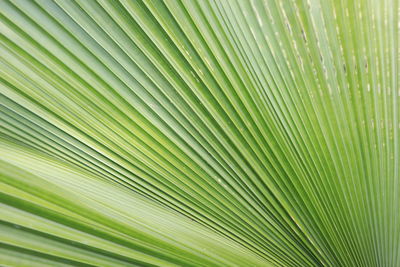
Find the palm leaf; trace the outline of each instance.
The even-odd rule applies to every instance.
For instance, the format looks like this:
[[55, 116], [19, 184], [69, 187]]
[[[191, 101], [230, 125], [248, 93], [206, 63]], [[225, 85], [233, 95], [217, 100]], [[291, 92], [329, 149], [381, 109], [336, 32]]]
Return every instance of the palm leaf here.
[[35, 0], [0, 0], [0, 93], [0, 266], [177, 266], [400, 266], [399, 133], [399, 30], [400, 3], [396, 0], [203, 0]]

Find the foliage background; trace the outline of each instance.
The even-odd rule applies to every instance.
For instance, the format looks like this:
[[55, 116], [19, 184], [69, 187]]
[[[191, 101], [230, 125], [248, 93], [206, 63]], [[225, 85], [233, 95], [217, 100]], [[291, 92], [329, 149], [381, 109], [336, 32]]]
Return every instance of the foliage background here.
[[141, 265], [174, 266], [400, 266], [399, 173], [399, 97], [399, 56], [400, 4], [398, 0], [119, 0], [0, 0], [0, 264], [7, 266], [118, 266]]

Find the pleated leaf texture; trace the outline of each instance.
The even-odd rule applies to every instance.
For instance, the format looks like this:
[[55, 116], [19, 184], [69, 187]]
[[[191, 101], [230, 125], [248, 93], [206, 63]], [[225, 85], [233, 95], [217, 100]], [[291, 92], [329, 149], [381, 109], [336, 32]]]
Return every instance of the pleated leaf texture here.
[[400, 0], [34, 0], [0, 0], [0, 266], [280, 266], [291, 267], [324, 266], [346, 267], [369, 266], [400, 267], [400, 217], [399, 181], [400, 101], [399, 70]]

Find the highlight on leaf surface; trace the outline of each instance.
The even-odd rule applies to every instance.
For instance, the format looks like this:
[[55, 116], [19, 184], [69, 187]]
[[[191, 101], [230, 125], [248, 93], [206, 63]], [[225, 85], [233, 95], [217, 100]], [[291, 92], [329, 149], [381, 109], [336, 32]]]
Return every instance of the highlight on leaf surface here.
[[349, 266], [400, 267], [399, 169], [400, 111], [399, 62], [400, 4], [397, 0], [18, 0], [0, 0], [0, 266]]

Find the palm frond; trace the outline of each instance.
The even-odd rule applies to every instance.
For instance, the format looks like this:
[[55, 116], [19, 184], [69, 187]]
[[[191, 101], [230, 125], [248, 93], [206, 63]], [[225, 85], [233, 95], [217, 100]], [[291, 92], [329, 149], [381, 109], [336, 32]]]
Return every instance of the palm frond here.
[[177, 266], [400, 266], [399, 170], [400, 108], [399, 66], [400, 6], [399, 0], [119, 0], [0, 0], [0, 266], [123, 266], [140, 265]]

